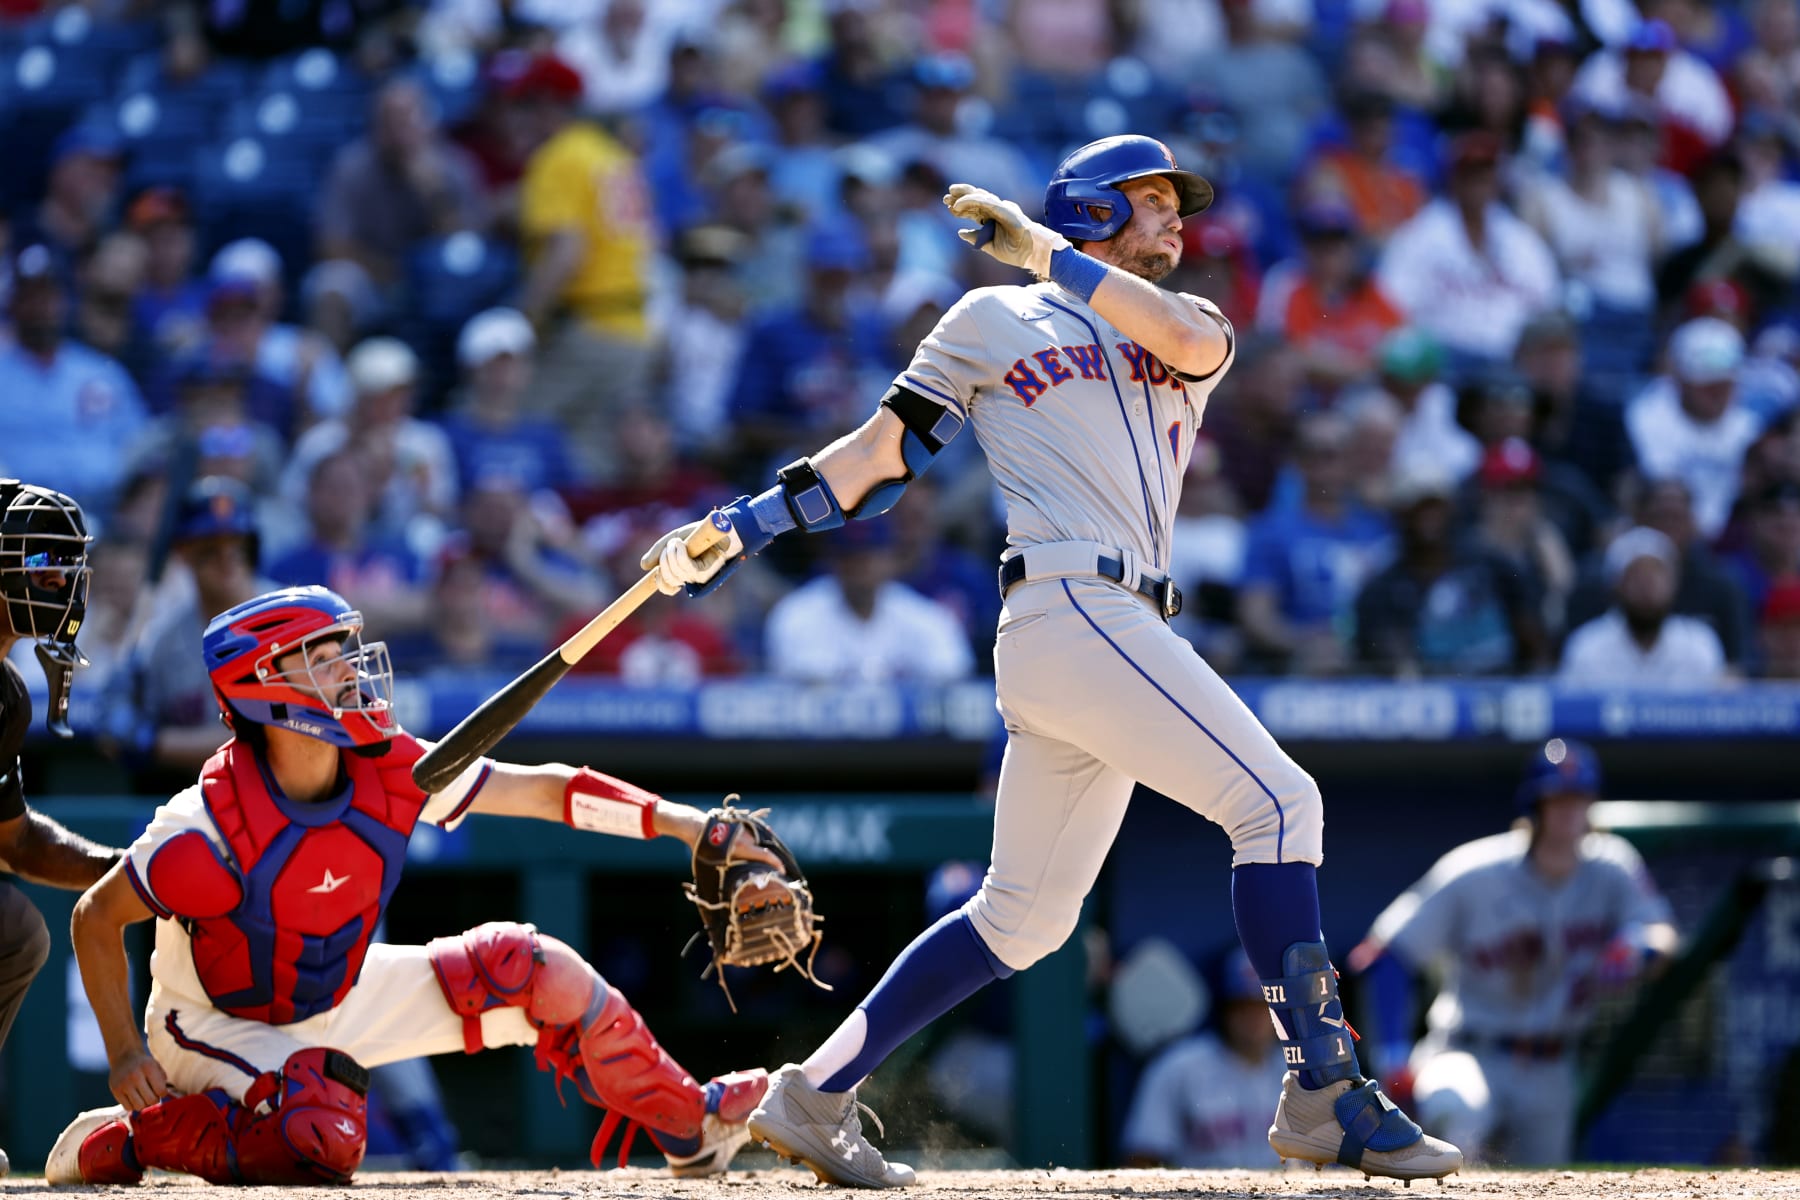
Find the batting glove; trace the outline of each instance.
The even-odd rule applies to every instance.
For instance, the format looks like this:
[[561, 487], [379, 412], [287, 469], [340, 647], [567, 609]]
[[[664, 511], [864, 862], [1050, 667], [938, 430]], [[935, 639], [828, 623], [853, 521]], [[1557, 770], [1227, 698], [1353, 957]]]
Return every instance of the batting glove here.
[[1040, 280], [1049, 278], [1051, 253], [1071, 246], [1066, 238], [1028, 217], [1016, 203], [1001, 199], [991, 192], [968, 184], [959, 183], [951, 185], [942, 201], [955, 216], [981, 222], [977, 228], [958, 230], [958, 236], [967, 243], [982, 250], [1000, 262], [1025, 269]]
[[644, 570], [657, 572], [657, 587], [664, 595], [672, 595], [684, 589], [695, 595], [712, 590], [746, 554], [745, 544], [734, 521], [729, 535], [696, 558], [689, 554], [685, 541], [702, 522], [694, 521], [666, 533], [641, 557], [640, 565]]

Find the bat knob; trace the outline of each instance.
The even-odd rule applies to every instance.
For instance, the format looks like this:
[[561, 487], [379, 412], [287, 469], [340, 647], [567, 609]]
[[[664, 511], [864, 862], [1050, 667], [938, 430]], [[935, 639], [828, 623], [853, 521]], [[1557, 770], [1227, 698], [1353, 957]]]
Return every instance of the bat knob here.
[[710, 521], [713, 527], [721, 533], [728, 534], [733, 530], [729, 517], [722, 510], [716, 509], [710, 515]]

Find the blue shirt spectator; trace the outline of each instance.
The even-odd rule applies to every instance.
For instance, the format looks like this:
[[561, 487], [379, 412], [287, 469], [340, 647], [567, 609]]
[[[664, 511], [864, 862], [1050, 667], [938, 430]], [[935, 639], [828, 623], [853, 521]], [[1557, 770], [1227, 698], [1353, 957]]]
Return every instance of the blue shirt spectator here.
[[16, 342], [0, 351], [0, 460], [8, 472], [72, 495], [92, 514], [105, 515], [124, 476], [128, 449], [146, 427], [147, 416], [135, 383], [117, 362], [62, 336], [68, 301], [49, 250], [35, 244], [24, 247], [12, 262], [12, 290], [8, 307]]
[[566, 488], [574, 479], [562, 432], [551, 420], [521, 412], [521, 399], [531, 383], [536, 342], [533, 330], [521, 313], [509, 308], [493, 308], [474, 315], [465, 325], [458, 339], [457, 357], [466, 379], [461, 403], [442, 423], [455, 457], [461, 488], [468, 491], [487, 478], [510, 479], [527, 492]]

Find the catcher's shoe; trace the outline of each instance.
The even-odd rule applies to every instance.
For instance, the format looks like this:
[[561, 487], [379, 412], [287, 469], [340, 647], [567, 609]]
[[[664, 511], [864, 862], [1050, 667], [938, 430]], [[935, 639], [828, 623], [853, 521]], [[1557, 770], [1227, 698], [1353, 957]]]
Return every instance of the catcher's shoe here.
[[143, 1169], [137, 1162], [131, 1143], [131, 1133], [126, 1111], [122, 1106], [115, 1105], [83, 1112], [64, 1130], [51, 1149], [45, 1167], [45, 1182], [53, 1186], [136, 1183], [142, 1179]]
[[737, 1153], [751, 1138], [745, 1121], [767, 1092], [769, 1079], [766, 1070], [757, 1069], [715, 1077], [704, 1086], [706, 1100], [698, 1151], [684, 1155], [665, 1154], [672, 1174], [677, 1177], [701, 1177], [724, 1173]]
[[1340, 1163], [1365, 1173], [1405, 1180], [1442, 1177], [1461, 1170], [1464, 1160], [1459, 1148], [1425, 1133], [1384, 1095], [1374, 1081], [1339, 1080], [1315, 1091], [1303, 1088], [1295, 1071], [1285, 1075], [1283, 1091], [1267, 1140], [1284, 1161], [1290, 1158], [1321, 1164]]
[[912, 1167], [887, 1162], [864, 1134], [858, 1110], [871, 1111], [857, 1103], [854, 1089], [845, 1093], [823, 1093], [811, 1086], [796, 1063], [781, 1067], [770, 1079], [767, 1095], [750, 1115], [748, 1125], [751, 1138], [793, 1162], [806, 1164], [821, 1181], [849, 1187], [876, 1188], [909, 1186], [916, 1180]]

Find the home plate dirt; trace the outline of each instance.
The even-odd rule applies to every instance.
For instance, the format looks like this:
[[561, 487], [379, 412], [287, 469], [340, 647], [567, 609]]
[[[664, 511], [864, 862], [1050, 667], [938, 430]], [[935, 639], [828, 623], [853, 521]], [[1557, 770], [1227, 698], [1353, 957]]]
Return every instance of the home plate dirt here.
[[[1800, 1197], [1800, 1171], [1646, 1168], [1637, 1170], [1527, 1171], [1469, 1171], [1442, 1182], [1416, 1181], [1410, 1189], [1394, 1181], [1365, 1182], [1359, 1174], [1333, 1168], [1323, 1173], [1291, 1168], [1288, 1172], [1115, 1170], [921, 1171], [918, 1186], [892, 1196], [962, 1200], [1064, 1193], [1072, 1200], [1193, 1200], [1197, 1198], [1311, 1198], [1514, 1197], [1705, 1200], [1739, 1197]], [[350, 1191], [387, 1200], [514, 1200], [521, 1197], [618, 1197], [622, 1200], [757, 1200], [761, 1195], [838, 1197], [848, 1200], [859, 1193], [824, 1188], [800, 1168], [753, 1169], [754, 1159], [720, 1179], [679, 1181], [651, 1169], [476, 1172], [452, 1175], [365, 1173], [346, 1189], [306, 1189], [308, 1198]], [[292, 1189], [242, 1188], [227, 1193], [195, 1180], [170, 1175], [147, 1181], [148, 1200], [225, 1200], [226, 1196], [246, 1200], [292, 1200]], [[45, 1191], [41, 1180], [19, 1177], [0, 1182], [0, 1194]], [[58, 1194], [132, 1194], [115, 1189], [86, 1187], [58, 1189]]]

